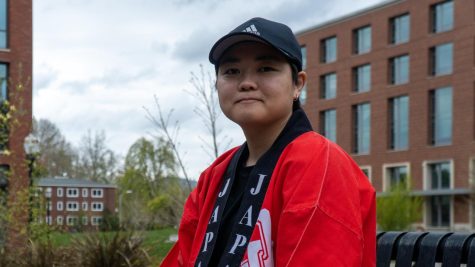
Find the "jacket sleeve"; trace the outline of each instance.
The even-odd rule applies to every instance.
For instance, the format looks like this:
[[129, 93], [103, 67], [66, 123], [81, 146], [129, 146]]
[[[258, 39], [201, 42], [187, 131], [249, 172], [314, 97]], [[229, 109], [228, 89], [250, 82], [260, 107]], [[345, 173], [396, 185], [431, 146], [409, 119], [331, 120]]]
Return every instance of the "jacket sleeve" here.
[[[284, 189], [284, 209], [279, 219], [275, 242], [276, 267], [305, 266], [330, 266], [375, 267], [376, 250], [375, 246], [376, 240], [375, 193], [367, 178], [349, 156], [332, 143], [325, 149], [319, 149], [312, 159], [297, 168], [289, 168], [286, 180], [286, 187], [291, 189]], [[293, 166], [300, 159], [293, 160]]]

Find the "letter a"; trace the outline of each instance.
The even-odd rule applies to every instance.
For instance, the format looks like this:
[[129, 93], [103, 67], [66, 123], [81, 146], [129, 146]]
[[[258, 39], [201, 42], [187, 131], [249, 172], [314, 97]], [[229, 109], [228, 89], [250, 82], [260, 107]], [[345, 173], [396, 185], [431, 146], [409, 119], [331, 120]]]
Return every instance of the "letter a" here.
[[217, 220], [219, 209], [219, 204], [213, 212], [209, 223], [209, 224], [217, 222]]
[[240, 221], [239, 224], [243, 224], [244, 223], [242, 223], [244, 219], [247, 219], [247, 222], [244, 224], [246, 225], [250, 227], [252, 226], [252, 205], [251, 205], [246, 212]]
[[214, 236], [213, 232], [210, 232], [206, 233], [206, 234], [204, 247], [202, 252], [206, 252], [207, 250], [208, 242], [209, 244], [212, 240]]
[[236, 234], [236, 239], [229, 253], [231, 254], [235, 254], [235, 251], [237, 247], [241, 247], [245, 245], [247, 240], [248, 239], [244, 236], [239, 234]]
[[260, 191], [262, 185], [263, 179], [268, 175], [260, 174], [259, 173], [259, 178], [258, 183], [256, 187], [251, 189], [250, 192], [253, 195], [257, 195]]
[[220, 197], [220, 198], [225, 195], [229, 184], [231, 178], [228, 178], [226, 181], [225, 187], [224, 187], [223, 191], [219, 193], [218, 197]]

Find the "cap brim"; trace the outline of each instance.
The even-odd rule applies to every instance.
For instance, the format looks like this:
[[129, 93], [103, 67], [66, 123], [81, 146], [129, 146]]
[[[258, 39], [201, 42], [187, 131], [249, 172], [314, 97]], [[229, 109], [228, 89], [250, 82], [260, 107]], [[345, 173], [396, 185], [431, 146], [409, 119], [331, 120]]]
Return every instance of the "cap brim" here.
[[215, 43], [210, 52], [209, 57], [210, 62], [216, 65], [224, 52], [232, 46], [238, 43], [248, 41], [254, 41], [264, 43], [273, 47], [270, 43], [256, 35], [251, 33], [242, 32], [237, 33], [229, 34], [223, 37]]

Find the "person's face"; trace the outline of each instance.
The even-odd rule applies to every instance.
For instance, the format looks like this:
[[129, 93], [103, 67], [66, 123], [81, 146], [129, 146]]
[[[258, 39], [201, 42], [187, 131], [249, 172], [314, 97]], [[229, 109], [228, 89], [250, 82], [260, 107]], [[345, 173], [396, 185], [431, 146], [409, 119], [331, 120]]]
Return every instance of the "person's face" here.
[[227, 117], [238, 124], [242, 127], [251, 126], [271, 126], [277, 123], [283, 124], [287, 121], [292, 112], [292, 105], [295, 98], [297, 98], [304, 83], [305, 78], [305, 74], [299, 73], [299, 84], [294, 84], [292, 80], [291, 68], [285, 57], [275, 49], [265, 44], [256, 42], [244, 42], [234, 46], [222, 56], [218, 70], [216, 83], [220, 105], [223, 112]]

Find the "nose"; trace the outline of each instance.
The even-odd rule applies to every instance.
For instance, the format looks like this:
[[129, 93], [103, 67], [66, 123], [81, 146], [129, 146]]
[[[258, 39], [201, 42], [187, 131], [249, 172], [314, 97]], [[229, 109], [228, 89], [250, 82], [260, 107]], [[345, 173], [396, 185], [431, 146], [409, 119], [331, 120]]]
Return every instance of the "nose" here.
[[241, 77], [241, 80], [239, 84], [239, 90], [241, 91], [245, 91], [256, 90], [257, 88], [257, 82], [253, 74], [248, 71], [245, 72], [244, 71]]

